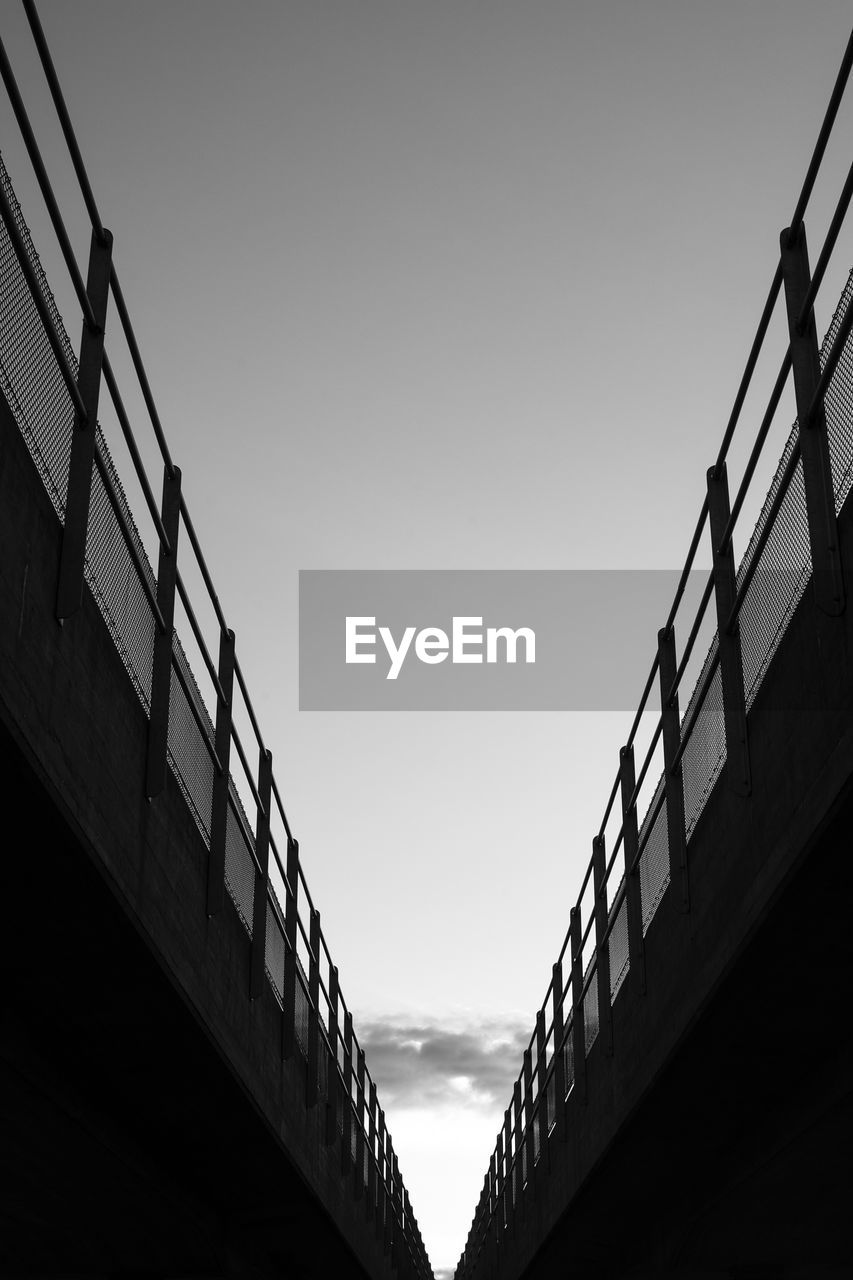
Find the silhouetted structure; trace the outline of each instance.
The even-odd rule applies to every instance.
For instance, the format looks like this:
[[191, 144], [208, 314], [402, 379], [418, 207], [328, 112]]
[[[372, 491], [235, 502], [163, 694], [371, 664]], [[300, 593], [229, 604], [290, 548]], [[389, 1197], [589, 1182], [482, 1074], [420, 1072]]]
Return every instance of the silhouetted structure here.
[[[847, 176], [812, 276], [802, 221], [853, 60], [851, 37], [795, 213], [780, 239], [780, 259], [693, 535], [683, 573], [618, 769], [569, 927], [488, 1167], [456, 1280], [679, 1274], [708, 1276], [849, 1276], [853, 1259], [847, 1223], [851, 1192], [851, 1031], [844, 1010], [852, 976], [848, 906], [853, 888], [847, 842], [853, 813], [853, 614], [846, 600], [853, 583], [853, 276], [848, 282], [820, 353], [813, 306], [853, 194], [853, 168]], [[737, 493], [730, 506], [725, 460], [779, 295], [784, 296], [790, 340]], [[798, 414], [743, 559], [736, 565], [732, 536], [785, 385], [792, 373]], [[714, 564], [682, 654], [676, 653], [675, 624], [686, 580], [707, 525]], [[711, 598], [715, 601], [716, 633], [682, 718], [678, 701], [685, 670]], [[661, 701], [657, 727], [637, 774], [634, 741], [655, 689]], [[642, 791], [654, 761], [663, 755], [656, 787]]]
[[[17, 809], [25, 836], [9, 853], [4, 881], [8, 919], [3, 935], [4, 1011], [0, 1041], [0, 1270], [5, 1274], [316, 1276], [433, 1276], [376, 1092], [344, 1001], [227, 623], [212, 584], [153, 400], [113, 261], [111, 236], [101, 221], [33, 2], [23, 1], [93, 228], [88, 274], [83, 281], [8, 59], [0, 45], [0, 71], [84, 316], [79, 360], [69, 342], [6, 172], [0, 161], [0, 521], [5, 607], [0, 618], [0, 745], [7, 807]], [[162, 504], [155, 501], [103, 340], [108, 308], [123, 333], [164, 466]], [[98, 421], [99, 397], [107, 387], [159, 549], [156, 578]], [[213, 661], [179, 564], [201, 580], [217, 627], [218, 660]], [[188, 640], [210, 679], [212, 715], [186, 655]], [[259, 767], [252, 769], [237, 726], [239, 717], [256, 739]], [[175, 629], [176, 606], [186, 620], [183, 644]]]

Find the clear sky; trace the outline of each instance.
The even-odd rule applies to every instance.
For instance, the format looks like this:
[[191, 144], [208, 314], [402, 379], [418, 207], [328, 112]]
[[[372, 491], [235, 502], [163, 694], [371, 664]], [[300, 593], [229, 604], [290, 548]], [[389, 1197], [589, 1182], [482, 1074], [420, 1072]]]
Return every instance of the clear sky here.
[[[434, 1267], [452, 1269], [462, 1248], [491, 1149], [606, 800], [631, 714], [298, 713], [296, 579], [299, 568], [680, 568], [778, 255], [778, 233], [789, 222], [850, 27], [848, 0], [514, 0], [40, 0], [39, 6], [104, 220], [174, 458], [247, 674], [327, 936], [376, 1081]], [[82, 263], [89, 238], [18, 3], [0, 0], [0, 28], [48, 157]], [[75, 343], [80, 328], [4, 98], [0, 104], [0, 145]], [[845, 106], [807, 229], [815, 253], [849, 161], [852, 112]], [[751, 442], [781, 353], [761, 368], [741, 436]], [[844, 244], [817, 311], [823, 334], [853, 254]], [[787, 398], [768, 452], [777, 454], [795, 412]], [[655, 635], [634, 635], [625, 632], [652, 657]]]

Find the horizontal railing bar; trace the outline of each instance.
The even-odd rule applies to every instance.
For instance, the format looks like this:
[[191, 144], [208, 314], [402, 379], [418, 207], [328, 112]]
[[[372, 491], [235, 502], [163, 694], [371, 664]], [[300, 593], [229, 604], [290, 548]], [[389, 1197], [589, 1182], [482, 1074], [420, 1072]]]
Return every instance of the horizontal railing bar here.
[[746, 595], [759, 563], [763, 551], [775, 524], [775, 520], [788, 489], [800, 457], [800, 442], [798, 437], [793, 446], [784, 470], [780, 477], [778, 486], [767, 512], [766, 518], [760, 534], [753, 547], [750, 561], [744, 570], [726, 626], [727, 631], [731, 632], [737, 620]]
[[281, 875], [286, 895], [292, 892], [281, 857], [272, 832], [270, 832], [269, 839], [269, 843], [275, 863]]
[[774, 384], [766, 410], [758, 431], [725, 527], [718, 550], [719, 555], [724, 555], [730, 543], [736, 523], [742, 508], [777, 409], [792, 366], [792, 353], [789, 345]]
[[134, 330], [120, 284], [114, 261], [110, 271], [110, 284], [116, 307], [146, 407], [160, 450], [163, 461], [170, 478], [174, 478], [174, 466], [144, 366]]
[[659, 657], [656, 652], [638, 707], [625, 744], [628, 749], [632, 746], [650, 693], [656, 677], [659, 665]]
[[308, 906], [311, 910], [315, 909], [305, 875], [304, 869], [300, 861], [299, 868], [299, 876]]
[[684, 566], [670, 611], [663, 629], [668, 634], [672, 627], [685, 590], [708, 515], [708, 501], [706, 492], [693, 534]]
[[199, 649], [219, 701], [224, 704], [226, 699], [219, 680], [218, 672], [209, 653], [186, 588], [179, 570], [177, 576], [177, 589]]
[[272, 791], [288, 838], [292, 840], [293, 836], [285, 811], [275, 777], [272, 778]]
[[813, 420], [822, 402], [830, 381], [834, 373], [853, 325], [853, 305], [849, 301], [845, 313], [814, 392], [812, 400], [800, 426], [806, 429], [810, 428]]
[[265, 814], [265, 809], [260, 798], [257, 788], [252, 775], [252, 771], [248, 763], [237, 728], [232, 720], [230, 728], [232, 738], [236, 746], [244, 771], [250, 789], [255, 802], [260, 812]]
[[826, 148], [853, 63], [853, 33], [851, 33], [821, 127], [800, 195], [790, 225], [791, 238], [796, 236], [803, 218]]
[[94, 313], [73, 249], [28, 116], [10, 62], [0, 38], [0, 71], [28, 154], [35, 174], [87, 326], [93, 330], [98, 328]]
[[683, 676], [688, 664], [713, 591], [714, 579], [713, 570], [710, 570], [708, 577], [689, 635], [684, 647], [683, 653], [672, 684], [666, 698], [667, 706], [671, 705], [674, 698], [680, 687]]
[[620, 782], [619, 774], [617, 773], [604, 813], [601, 826], [599, 830], [598, 837], [600, 839], [604, 836], [607, 823], [615, 800], [619, 790]]
[[161, 515], [155, 499], [142, 461], [107, 353], [103, 352], [102, 365], [105, 381], [129, 452], [143, 492], [144, 497], [157, 532], [159, 543], [167, 553], [171, 552], [171, 544], [162, 522]]
[[767, 331], [783, 280], [781, 258], [777, 265], [765, 305], [738, 390], [732, 411], [714, 467], [715, 477], [718, 479], [729, 449]]
[[222, 631], [227, 633], [228, 627], [204, 557], [186, 501], [181, 495], [181, 517], [186, 530], [200, 571], [211, 601], [218, 622]]
[[98, 240], [102, 245], [106, 238], [103, 226], [66, 105], [52, 59], [33, 0], [23, 0], [23, 6], [25, 10], [64, 136], [92, 226]]
[[828, 230], [806, 294], [803, 301], [796, 323], [797, 330], [802, 332], [811, 311], [837, 240], [853, 194], [853, 165], [851, 165]]
[[37, 276], [29, 257], [15, 219], [13, 209], [4, 188], [0, 183], [0, 212], [20, 267], [30, 291], [35, 306], [72, 402], [81, 422], [88, 425], [88, 415], [73, 372], [64, 349], [56, 332], [52, 317], [43, 296]]
[[[587, 921], [581, 936], [580, 944], [582, 950], [588, 938], [590, 933], [594, 927], [595, 921], [595, 911], [593, 910], [588, 913]], [[553, 978], [552, 980], [552, 987], [553, 985]]]
[[638, 866], [666, 798], [665, 787], [659, 784], [658, 795], [644, 821], [644, 830], [639, 839], [637, 851], [631, 866], [631, 872], [635, 871]]
[[625, 808], [629, 810], [635, 807], [652, 758], [663, 729], [663, 717], [660, 716], [645, 757], [630, 797]]
[[234, 667], [236, 676], [257, 742], [261, 751], [265, 751], [265, 744], [252, 703], [239, 661], [236, 657]]
[[142, 586], [148, 598], [157, 625], [162, 635], [166, 633], [166, 625], [157, 600], [155, 588], [149, 578], [150, 569], [143, 561], [127, 523], [126, 517], [114, 489], [113, 482], [97, 446], [94, 451], [95, 464], [102, 479], [104, 487], [129, 553], [132, 559]]

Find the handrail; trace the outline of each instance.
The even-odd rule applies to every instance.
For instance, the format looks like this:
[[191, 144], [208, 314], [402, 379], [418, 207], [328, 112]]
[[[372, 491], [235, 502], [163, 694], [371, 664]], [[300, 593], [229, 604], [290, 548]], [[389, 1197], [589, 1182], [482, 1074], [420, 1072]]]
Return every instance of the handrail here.
[[34, 0], [23, 0], [23, 4], [50, 90], [91, 223], [99, 243], [105, 243], [105, 232], [97, 207], [52, 59], [36, 9]]

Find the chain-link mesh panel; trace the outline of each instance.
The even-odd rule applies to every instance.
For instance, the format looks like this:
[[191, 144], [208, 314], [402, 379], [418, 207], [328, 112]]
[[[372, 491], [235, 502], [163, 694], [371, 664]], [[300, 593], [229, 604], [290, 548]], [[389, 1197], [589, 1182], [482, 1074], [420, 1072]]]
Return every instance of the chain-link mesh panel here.
[[689, 839], [725, 763], [726, 751], [721, 675], [718, 667], [708, 682], [708, 674], [716, 655], [717, 641], [715, 636], [682, 721], [683, 725], [687, 723], [707, 684], [707, 690], [682, 758], [682, 774], [684, 795], [686, 835]]
[[666, 802], [662, 803], [653, 823], [649, 827], [649, 819], [660, 798], [664, 785], [663, 776], [659, 782], [640, 830], [640, 841], [645, 840], [639, 864], [639, 872], [643, 929], [645, 934], [669, 883], [669, 851]]
[[573, 1018], [570, 1014], [566, 1022], [565, 1040], [563, 1048], [564, 1068], [564, 1076], [566, 1084], [566, 1094], [567, 1096], [574, 1082], [574, 1068], [573, 1035], [572, 1030], [573, 1022]]
[[582, 1011], [584, 1023], [584, 1038], [585, 1050], [588, 1054], [590, 1048], [598, 1034], [599, 1024], [598, 985], [595, 975], [595, 963], [594, 958], [587, 967], [584, 980], [589, 982], [583, 1002]]
[[283, 999], [285, 955], [286, 947], [284, 933], [279, 914], [272, 903], [268, 900], [265, 945], [265, 962], [267, 974], [277, 999], [281, 1003]]
[[556, 1102], [557, 1094], [555, 1074], [553, 1071], [548, 1079], [546, 1090], [546, 1100], [548, 1125], [549, 1133], [556, 1121]]
[[[74, 410], [4, 224], [0, 220], [0, 384], [58, 515], [63, 516], [74, 418]], [[64, 334], [56, 305], [27, 229], [7, 171], [0, 156], [0, 183], [12, 208], [16, 223], [58, 334]], [[72, 368], [77, 368], [74, 354], [66, 340], [65, 353]]]
[[329, 1047], [325, 1036], [321, 1033], [319, 1037], [319, 1047], [317, 1067], [317, 1080], [319, 1096], [329, 1098], [330, 1073], [331, 1059]]
[[185, 655], [175, 635], [173, 643], [174, 663], [179, 666], [197, 714], [205, 728], [204, 735], [191, 708], [187, 693], [174, 667], [171, 672], [168, 741], [169, 760], [182, 792], [208, 848], [210, 843], [210, 820], [213, 791], [214, 768], [209, 745], [215, 740], [213, 727]]
[[[836, 509], [838, 513], [853, 488], [853, 376], [853, 335], [847, 341], [839, 364], [828, 385], [824, 400]], [[824, 367], [853, 296], [853, 273], [851, 273], [828, 330], [821, 351], [821, 366]]]
[[[611, 1004], [614, 1000], [628, 972], [629, 962], [627, 911], [627, 901], [623, 900], [613, 921], [609, 939], [609, 962], [610, 968]], [[618, 895], [623, 883], [621, 880], [614, 897]]]
[[308, 1044], [309, 1002], [307, 990], [307, 982], [303, 976], [300, 965], [298, 965], [295, 1005], [295, 1016], [294, 1020], [296, 1041], [302, 1055], [307, 1058]]
[[238, 802], [233, 784], [229, 788], [229, 800], [226, 823], [225, 884], [246, 930], [251, 935], [256, 874], [255, 864], [244, 826], [240, 821], [234, 807]]

